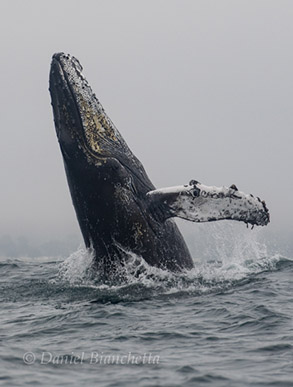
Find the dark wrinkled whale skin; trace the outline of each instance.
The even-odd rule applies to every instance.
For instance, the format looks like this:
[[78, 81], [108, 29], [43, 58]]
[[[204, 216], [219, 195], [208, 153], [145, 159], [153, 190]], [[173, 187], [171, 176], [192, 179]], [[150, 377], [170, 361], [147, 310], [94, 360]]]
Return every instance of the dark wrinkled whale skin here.
[[120, 134], [104, 111], [81, 72], [82, 68], [76, 59], [63, 53], [53, 55], [50, 72], [49, 91], [50, 89], [56, 131], [62, 154], [67, 178], [73, 203], [86, 247], [93, 249], [97, 268], [108, 278], [114, 273], [117, 267], [123, 263], [130, 252], [142, 257], [150, 265], [173, 271], [193, 268], [193, 262], [185, 242], [174, 221], [165, 217], [164, 213], [165, 209], [158, 206], [151, 206], [146, 194], [155, 189], [138, 159], [134, 156]]

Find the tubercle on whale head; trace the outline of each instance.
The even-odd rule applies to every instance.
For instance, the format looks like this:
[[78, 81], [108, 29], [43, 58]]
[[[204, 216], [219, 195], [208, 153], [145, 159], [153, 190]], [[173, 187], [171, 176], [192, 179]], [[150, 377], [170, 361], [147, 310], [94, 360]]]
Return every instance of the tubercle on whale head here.
[[49, 89], [51, 97], [51, 106], [52, 104], [56, 132], [63, 155], [71, 159], [80, 154], [79, 150], [85, 148], [84, 143], [83, 128], [79, 110], [76, 105], [75, 96], [71, 89], [70, 83], [68, 82], [65, 71], [64, 72], [61, 57], [68, 58], [62, 53], [54, 54], [52, 59], [49, 78]]
[[[57, 135], [63, 156], [65, 160], [73, 160], [75, 159], [80, 168], [91, 165], [97, 168], [109, 165], [110, 170], [113, 166], [119, 166], [115, 173], [125, 175], [126, 170], [133, 181], [133, 186], [137, 189], [145, 192], [153, 188], [152, 184], [148, 178], [142, 165], [138, 159], [134, 156], [128, 146], [119, 132], [105, 112], [101, 104], [92, 90], [82, 72], [82, 67], [80, 63], [77, 59], [70, 55], [62, 53], [58, 53], [53, 55], [51, 64], [49, 86]], [[91, 172], [95, 174], [94, 167]]]
[[76, 146], [92, 157], [95, 158], [112, 156], [113, 152], [113, 148], [119, 150], [119, 148], [127, 149], [127, 146], [120, 134], [106, 114], [102, 106], [93, 92], [82, 72], [82, 67], [80, 63], [75, 57], [61, 53], [53, 54], [50, 72], [50, 84], [49, 89], [51, 94], [54, 117], [57, 135], [61, 146], [66, 147], [72, 147]]

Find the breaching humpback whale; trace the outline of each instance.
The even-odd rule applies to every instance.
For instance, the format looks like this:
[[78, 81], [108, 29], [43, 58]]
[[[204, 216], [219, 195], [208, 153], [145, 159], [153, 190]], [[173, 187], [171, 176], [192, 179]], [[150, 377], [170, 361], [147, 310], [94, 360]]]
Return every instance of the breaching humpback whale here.
[[66, 173], [73, 203], [86, 247], [93, 250], [97, 267], [109, 278], [117, 267], [125, 261], [126, 255], [130, 252], [142, 257], [148, 264], [173, 271], [193, 268], [193, 262], [184, 240], [172, 217], [178, 217], [195, 222], [204, 222], [225, 219], [237, 220], [254, 225], [266, 225], [269, 221], [269, 213], [265, 203], [258, 198], [240, 192], [235, 185], [220, 188], [204, 185], [194, 180], [185, 185], [160, 189], [156, 189], [148, 177], [140, 161], [134, 156], [121, 135], [107, 115], [82, 73], [82, 67], [77, 59], [63, 53], [53, 54], [50, 72], [50, 89], [56, 131], [62, 154]]

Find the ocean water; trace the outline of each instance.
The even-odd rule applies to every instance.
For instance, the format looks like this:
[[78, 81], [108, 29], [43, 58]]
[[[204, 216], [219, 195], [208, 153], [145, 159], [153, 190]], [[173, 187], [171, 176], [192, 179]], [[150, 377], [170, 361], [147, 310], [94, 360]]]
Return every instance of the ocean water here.
[[195, 268], [188, 272], [174, 274], [148, 266], [138, 257], [131, 256], [120, 283], [103, 283], [91, 270], [91, 254], [82, 248], [67, 257], [53, 258], [2, 258], [0, 262], [1, 274], [0, 356], [1, 364], [0, 383], [6, 386], [34, 385], [39, 386], [66, 385], [134, 386], [293, 386], [293, 285], [292, 281], [293, 267], [292, 259], [270, 251], [255, 231], [208, 225], [203, 229], [205, 249], [193, 250], [193, 239], [189, 241], [194, 256]]

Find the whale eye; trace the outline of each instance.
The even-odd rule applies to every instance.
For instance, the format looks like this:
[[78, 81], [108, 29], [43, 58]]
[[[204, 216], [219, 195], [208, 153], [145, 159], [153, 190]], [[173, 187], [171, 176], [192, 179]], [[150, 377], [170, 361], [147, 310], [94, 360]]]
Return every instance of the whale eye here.
[[127, 179], [127, 185], [129, 190], [136, 194], [137, 194], [137, 190], [134, 183], [132, 176], [129, 175]]
[[111, 158], [113, 159], [107, 159], [108, 162], [111, 168], [114, 172], [116, 172], [122, 169], [122, 165], [120, 163], [116, 158]]
[[119, 167], [118, 164], [113, 164], [112, 167], [113, 170], [116, 171], [120, 168]]

